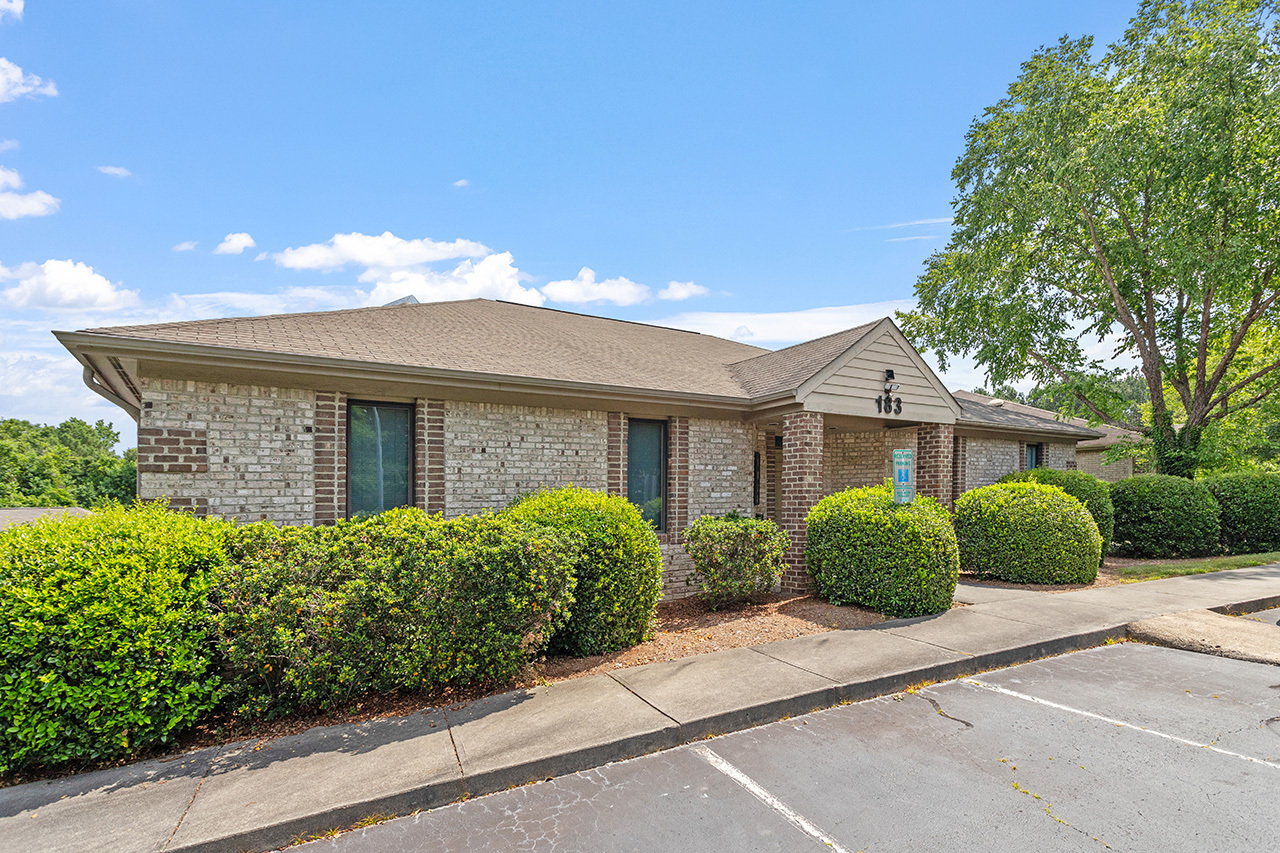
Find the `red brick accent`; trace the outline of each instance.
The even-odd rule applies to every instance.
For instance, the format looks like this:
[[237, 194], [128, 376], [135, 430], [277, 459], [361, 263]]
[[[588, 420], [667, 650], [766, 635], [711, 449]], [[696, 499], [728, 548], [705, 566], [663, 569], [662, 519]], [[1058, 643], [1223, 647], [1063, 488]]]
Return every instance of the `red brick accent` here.
[[948, 424], [923, 424], [917, 430], [916, 475], [917, 493], [933, 497], [949, 507], [952, 501], [954, 433], [953, 425]]
[[678, 544], [682, 533], [688, 525], [689, 427], [688, 417], [671, 417], [668, 422], [668, 465], [666, 511], [666, 531], [659, 539], [665, 544]]
[[208, 452], [207, 431], [175, 428], [143, 428], [138, 430], [137, 469], [139, 473], [208, 473]]
[[204, 497], [196, 497], [194, 498], [170, 498], [168, 502], [169, 508], [172, 510], [191, 512], [196, 518], [205, 518], [208, 514], [208, 498]]
[[965, 437], [955, 436], [953, 442], [952, 479], [951, 495], [953, 500], [958, 497], [964, 492], [967, 479], [967, 442]]
[[620, 412], [609, 412], [607, 426], [607, 490], [609, 494], [627, 496], [627, 416]]
[[444, 435], [445, 403], [441, 400], [420, 400], [422, 412], [419, 418], [419, 428], [425, 437], [424, 446], [419, 452], [416, 464], [423, 469], [424, 485], [424, 496], [420, 505], [429, 513], [444, 513], [446, 508], [445, 495], [445, 439]]
[[785, 557], [786, 565], [781, 581], [782, 592], [807, 592], [812, 590], [812, 582], [808, 574], [804, 556], [806, 533], [806, 517], [809, 511], [822, 497], [822, 471], [824, 440], [824, 415], [813, 412], [797, 412], [782, 417], [783, 444], [782, 453], [780, 525], [791, 535], [792, 546]]
[[1027, 470], [1027, 455], [1026, 450], [1027, 446], [1027, 442], [1023, 441], [1018, 441], [1019, 470]]
[[316, 405], [314, 434], [315, 520], [315, 524], [331, 524], [346, 517], [346, 419], [345, 394], [321, 392], [316, 394]]

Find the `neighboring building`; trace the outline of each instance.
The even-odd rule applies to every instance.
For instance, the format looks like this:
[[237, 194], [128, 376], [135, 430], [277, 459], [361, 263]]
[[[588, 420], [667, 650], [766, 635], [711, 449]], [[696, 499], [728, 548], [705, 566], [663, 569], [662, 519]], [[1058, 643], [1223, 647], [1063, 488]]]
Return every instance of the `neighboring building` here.
[[[1113, 483], [1142, 472], [1144, 468], [1136, 463], [1134, 457], [1125, 456], [1108, 463], [1106, 458], [1108, 449], [1121, 444], [1144, 440], [1141, 435], [1124, 429], [1104, 424], [1091, 427], [1101, 433], [1103, 437], [1081, 441], [1077, 446], [1077, 459], [1079, 469], [1105, 480]], [[1087, 424], [1084, 419], [1076, 418], [1072, 422]]]
[[891, 475], [894, 448], [914, 449], [917, 490], [949, 504], [953, 495], [1027, 466], [1075, 467], [1075, 443], [1100, 433], [974, 395], [950, 394], [889, 318], [777, 351], [685, 331], [500, 302], [474, 300], [339, 311], [92, 329], [55, 335], [84, 365], [86, 383], [138, 419], [139, 494], [204, 514], [315, 525], [406, 504], [451, 516], [500, 508], [527, 491], [569, 483], [628, 496], [657, 527], [667, 563], [667, 594], [684, 595], [688, 561], [678, 542], [692, 518], [734, 510], [774, 518], [794, 536], [783, 589], [807, 589], [803, 560], [804, 519], [810, 507], [829, 492], [880, 482]]

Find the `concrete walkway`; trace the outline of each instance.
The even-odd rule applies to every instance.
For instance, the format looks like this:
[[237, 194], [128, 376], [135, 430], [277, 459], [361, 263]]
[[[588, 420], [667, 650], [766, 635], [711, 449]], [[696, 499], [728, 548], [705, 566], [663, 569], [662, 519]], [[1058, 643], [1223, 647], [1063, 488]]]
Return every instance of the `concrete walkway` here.
[[1280, 564], [1052, 595], [967, 585], [957, 591], [957, 600], [973, 603], [934, 617], [886, 622], [870, 628], [834, 632], [622, 670], [494, 696], [467, 705], [358, 724], [316, 729], [263, 744], [241, 743], [135, 765], [0, 790], [0, 830], [6, 849], [30, 851], [262, 851], [372, 817], [400, 814], [583, 769], [838, 704], [893, 692], [914, 684], [947, 679], [1081, 649], [1126, 636], [1128, 623], [1194, 610], [1243, 613], [1280, 605]]

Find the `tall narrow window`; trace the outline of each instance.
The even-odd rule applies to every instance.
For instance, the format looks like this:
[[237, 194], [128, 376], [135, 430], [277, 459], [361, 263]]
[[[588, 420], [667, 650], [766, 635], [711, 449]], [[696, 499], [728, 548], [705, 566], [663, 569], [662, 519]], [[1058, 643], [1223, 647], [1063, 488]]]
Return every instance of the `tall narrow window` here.
[[412, 504], [413, 460], [413, 408], [406, 404], [354, 402], [349, 404], [347, 442], [348, 511], [350, 516], [373, 514]]
[[1032, 469], [1040, 467], [1041, 463], [1041, 445], [1037, 444], [1028, 444], [1026, 447], [1026, 465], [1027, 469]]
[[643, 518], [651, 523], [659, 531], [665, 530], [666, 462], [666, 422], [658, 421], [628, 419], [627, 482], [628, 499], [639, 508]]

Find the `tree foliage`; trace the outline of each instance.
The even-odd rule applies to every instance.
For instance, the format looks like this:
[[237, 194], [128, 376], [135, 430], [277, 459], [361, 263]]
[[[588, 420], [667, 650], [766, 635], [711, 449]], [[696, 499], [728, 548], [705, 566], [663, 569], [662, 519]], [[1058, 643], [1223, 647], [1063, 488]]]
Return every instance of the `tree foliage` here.
[[44, 426], [17, 419], [0, 420], [0, 506], [77, 506], [90, 507], [112, 500], [128, 502], [134, 498], [136, 487], [136, 450], [130, 449], [122, 455], [113, 452], [120, 435], [108, 422], [101, 420], [92, 425], [76, 417], [55, 426]]
[[[916, 289], [920, 307], [902, 316], [904, 328], [917, 343], [935, 350], [944, 366], [948, 355], [974, 355], [997, 386], [1029, 377], [1044, 387], [1069, 394], [1095, 420], [1149, 434], [1160, 471], [1189, 476], [1198, 464], [1199, 440], [1207, 424], [1265, 401], [1280, 381], [1276, 264], [1280, 253], [1280, 53], [1275, 0], [1145, 0], [1121, 40], [1096, 57], [1092, 38], [1065, 39], [1032, 55], [1004, 98], [973, 122], [953, 174], [959, 188], [949, 246], [931, 257]], [[1139, 421], [1117, 381], [1124, 379], [1117, 359], [1137, 362], [1151, 404], [1149, 420]], [[1164, 388], [1172, 389], [1182, 416], [1179, 426], [1165, 401]]]

